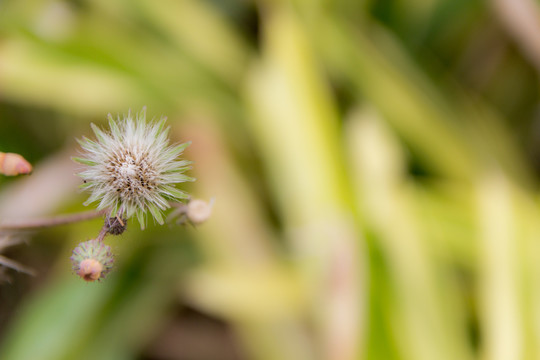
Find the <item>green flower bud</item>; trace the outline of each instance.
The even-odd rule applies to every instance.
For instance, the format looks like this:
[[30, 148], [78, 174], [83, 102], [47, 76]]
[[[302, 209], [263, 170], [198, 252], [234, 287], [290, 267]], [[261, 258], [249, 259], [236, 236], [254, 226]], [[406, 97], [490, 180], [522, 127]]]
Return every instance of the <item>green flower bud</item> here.
[[85, 281], [93, 281], [103, 279], [110, 272], [113, 266], [114, 260], [110, 247], [97, 240], [89, 240], [79, 244], [73, 251], [71, 258], [73, 266], [73, 271]]

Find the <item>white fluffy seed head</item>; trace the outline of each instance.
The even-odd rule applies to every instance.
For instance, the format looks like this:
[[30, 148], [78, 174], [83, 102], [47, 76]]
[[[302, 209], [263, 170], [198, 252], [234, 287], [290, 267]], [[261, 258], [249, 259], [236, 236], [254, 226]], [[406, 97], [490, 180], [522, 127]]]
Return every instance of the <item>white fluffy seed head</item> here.
[[115, 120], [109, 115], [110, 132], [106, 132], [91, 124], [97, 138], [96, 142], [85, 137], [78, 142], [85, 151], [82, 157], [73, 159], [86, 166], [86, 169], [78, 174], [84, 181], [82, 188], [92, 193], [84, 205], [99, 201], [98, 209], [110, 209], [108, 216], [113, 217], [117, 215], [127, 218], [136, 215], [143, 229], [145, 225], [145, 214], [149, 211], [159, 224], [163, 224], [162, 211], [169, 207], [168, 201], [179, 201], [189, 197], [186, 193], [176, 188], [175, 184], [195, 180], [183, 173], [190, 168], [190, 161], [177, 159], [189, 143], [173, 146], [169, 146], [168, 135], [169, 127], [165, 128], [165, 118], [151, 123], [146, 123], [146, 108], [134, 117], [130, 113], [122, 119]]

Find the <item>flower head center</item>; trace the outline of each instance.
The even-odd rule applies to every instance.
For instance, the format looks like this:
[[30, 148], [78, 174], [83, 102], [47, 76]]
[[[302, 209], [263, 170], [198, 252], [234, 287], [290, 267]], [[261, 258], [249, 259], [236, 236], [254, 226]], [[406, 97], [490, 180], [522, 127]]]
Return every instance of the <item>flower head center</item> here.
[[115, 189], [118, 197], [125, 200], [133, 200], [145, 198], [148, 192], [155, 188], [158, 181], [159, 173], [148, 164], [147, 157], [148, 155], [144, 152], [140, 152], [137, 157], [132, 154], [138, 152], [134, 150], [129, 150], [124, 153], [113, 156], [109, 161], [110, 182], [111, 186]]
[[139, 167], [134, 164], [135, 163], [126, 162], [121, 165], [118, 171], [120, 176], [132, 179], [136, 177]]

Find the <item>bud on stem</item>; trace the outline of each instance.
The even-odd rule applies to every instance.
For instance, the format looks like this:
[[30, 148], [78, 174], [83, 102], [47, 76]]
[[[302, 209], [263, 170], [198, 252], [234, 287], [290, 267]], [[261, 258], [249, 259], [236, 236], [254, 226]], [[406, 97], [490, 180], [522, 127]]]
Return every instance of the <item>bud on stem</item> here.
[[114, 258], [111, 251], [111, 248], [98, 239], [93, 239], [79, 244], [73, 251], [71, 258], [73, 266], [73, 271], [85, 281], [92, 281], [99, 280], [105, 277], [111, 270], [114, 262]]

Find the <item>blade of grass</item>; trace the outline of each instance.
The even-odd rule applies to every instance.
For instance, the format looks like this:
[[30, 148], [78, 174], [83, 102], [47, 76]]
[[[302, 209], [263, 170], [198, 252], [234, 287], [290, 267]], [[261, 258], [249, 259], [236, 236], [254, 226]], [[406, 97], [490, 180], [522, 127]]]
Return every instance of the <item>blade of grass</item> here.
[[365, 262], [362, 251], [362, 238], [353, 222], [350, 192], [345, 175], [340, 143], [339, 124], [333, 100], [318, 71], [302, 25], [288, 8], [276, 6], [265, 18], [263, 60], [254, 70], [247, 87], [247, 96], [254, 115], [248, 119], [265, 161], [273, 192], [277, 198], [280, 214], [284, 221], [288, 240], [293, 248], [298, 268], [303, 278], [305, 290], [312, 301], [309, 309], [316, 326], [315, 340], [318, 345], [317, 350], [323, 357], [335, 359], [356, 359], [362, 352], [361, 345], [362, 323], [366, 292], [364, 273]]

